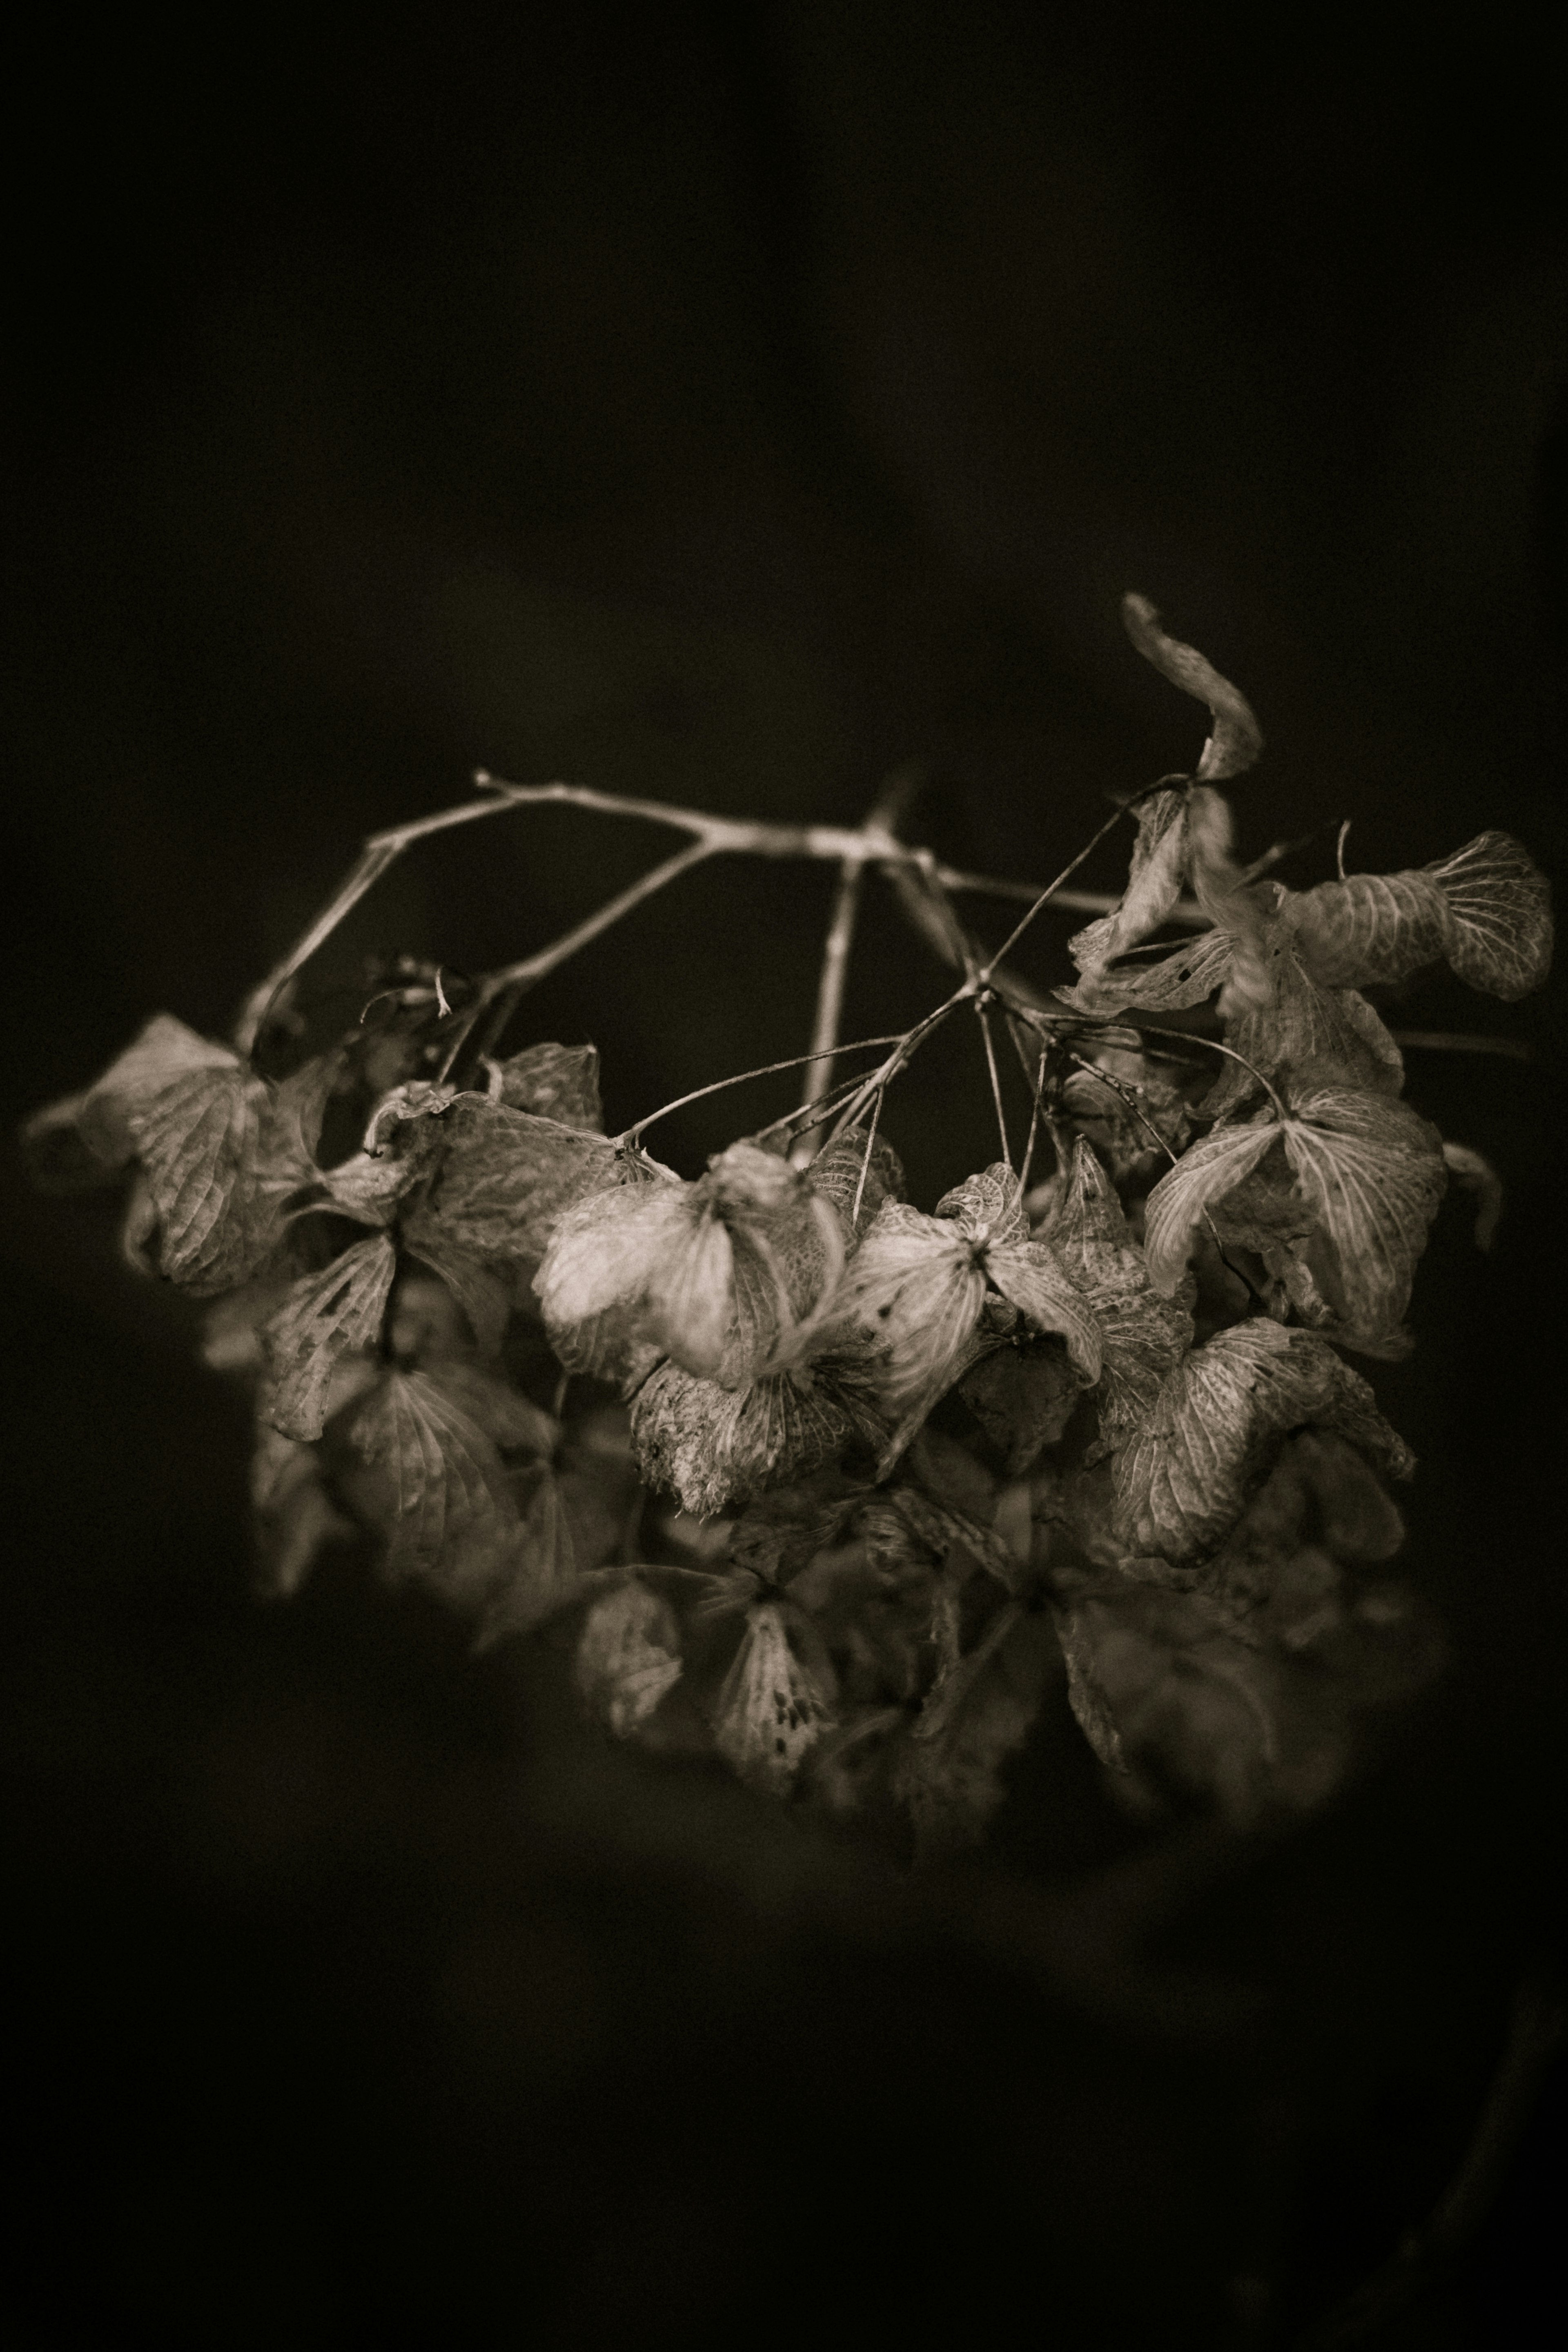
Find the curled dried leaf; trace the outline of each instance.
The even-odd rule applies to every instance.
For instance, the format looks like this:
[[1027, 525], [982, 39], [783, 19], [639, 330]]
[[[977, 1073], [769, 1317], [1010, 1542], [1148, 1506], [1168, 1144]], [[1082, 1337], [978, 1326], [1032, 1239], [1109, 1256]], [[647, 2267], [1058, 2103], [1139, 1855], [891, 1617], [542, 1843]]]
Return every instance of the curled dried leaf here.
[[1150, 1282], [1165, 1297], [1173, 1296], [1184, 1276], [1196, 1230], [1208, 1210], [1236, 1190], [1282, 1139], [1279, 1123], [1270, 1119], [1256, 1125], [1218, 1129], [1191, 1147], [1150, 1192], [1145, 1206], [1145, 1261]]
[[1121, 608], [1124, 624], [1136, 649], [1173, 685], [1208, 706], [1214, 724], [1194, 772], [1200, 781], [1216, 782], [1242, 773], [1254, 764], [1262, 748], [1261, 730], [1246, 698], [1193, 647], [1169, 636], [1160, 624], [1158, 609], [1143, 595], [1131, 591], [1123, 596]]
[[1100, 1425], [1097, 1451], [1110, 1452], [1147, 1417], [1165, 1379], [1193, 1342], [1192, 1287], [1179, 1286], [1172, 1297], [1162, 1296], [1152, 1282], [1144, 1251], [1136, 1244], [1110, 1181], [1089, 1146], [1080, 1138], [1074, 1144], [1065, 1182], [1047, 1238], [1089, 1305], [1099, 1332], [1102, 1370], [1096, 1394]]
[[430, 1373], [389, 1369], [355, 1404], [343, 1430], [347, 1458], [339, 1478], [347, 1501], [385, 1541], [384, 1570], [391, 1579], [419, 1578], [461, 1605], [487, 1599], [494, 1585], [507, 1541], [518, 1526], [519, 1513], [499, 1452], [489, 1437]]
[[1138, 805], [1136, 837], [1131, 857], [1129, 880], [1121, 903], [1111, 914], [1096, 919], [1068, 941], [1068, 950], [1080, 971], [1092, 981], [1098, 979], [1108, 963], [1148, 938], [1167, 918], [1180, 896], [1187, 863], [1186, 793], [1182, 790], [1166, 790], [1144, 798]]

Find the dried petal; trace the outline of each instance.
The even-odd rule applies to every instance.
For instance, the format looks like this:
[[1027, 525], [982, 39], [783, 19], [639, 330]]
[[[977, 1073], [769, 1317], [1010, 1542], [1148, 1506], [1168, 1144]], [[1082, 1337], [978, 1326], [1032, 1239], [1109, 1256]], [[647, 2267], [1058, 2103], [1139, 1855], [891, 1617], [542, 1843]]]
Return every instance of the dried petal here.
[[1318, 1335], [1256, 1318], [1217, 1332], [1169, 1375], [1148, 1419], [1111, 1459], [1119, 1529], [1131, 1549], [1181, 1563], [1213, 1549], [1235, 1524], [1288, 1431], [1306, 1425], [1330, 1428], [1347, 1437], [1390, 1475], [1409, 1476], [1414, 1458], [1378, 1412], [1369, 1387]]
[[445, 1240], [525, 1292], [558, 1220], [567, 1208], [589, 1194], [636, 1180], [636, 1171], [608, 1140], [583, 1130], [467, 1094], [459, 1096], [443, 1117], [447, 1148], [431, 1189], [404, 1225], [406, 1245], [422, 1255], [426, 1239]]
[[1426, 868], [1441, 888], [1448, 910], [1447, 958], [1456, 974], [1470, 985], [1511, 1003], [1541, 986], [1550, 968], [1553, 940], [1550, 885], [1524, 846], [1504, 832], [1486, 831], [1448, 857]]
[[258, 1554], [258, 1587], [266, 1598], [288, 1599], [298, 1593], [324, 1546], [353, 1538], [355, 1528], [334, 1507], [322, 1478], [321, 1457], [316, 1447], [289, 1438], [264, 1423], [258, 1426], [249, 1479]]
[[658, 1359], [660, 1345], [644, 1337], [647, 1293], [662, 1257], [683, 1244], [689, 1229], [689, 1189], [672, 1182], [623, 1186], [592, 1194], [563, 1213], [532, 1283], [552, 1345], [566, 1370], [620, 1383], [643, 1375]]
[[620, 1739], [633, 1736], [682, 1674], [679, 1631], [670, 1605], [634, 1575], [617, 1589], [599, 1598], [588, 1611], [578, 1643], [574, 1671], [576, 1685], [589, 1711]]
[[1203, 931], [1158, 958], [1134, 959], [1081, 979], [1073, 989], [1054, 991], [1057, 999], [1075, 1010], [1100, 1016], [1123, 1011], [1162, 1012], [1192, 1008], [1210, 999], [1229, 975], [1235, 942], [1230, 930], [1216, 928]]
[[490, 1439], [427, 1372], [389, 1370], [356, 1405], [343, 1434], [359, 1470], [347, 1469], [341, 1482], [350, 1501], [386, 1539], [384, 1567], [389, 1577], [419, 1577], [460, 1603], [484, 1599], [493, 1584], [501, 1550], [519, 1523], [518, 1509], [499, 1454]]
[[1064, 1337], [1073, 1362], [1088, 1386], [1098, 1382], [1102, 1370], [1100, 1334], [1093, 1310], [1047, 1242], [1026, 1242], [1011, 1246], [988, 1246], [985, 1255], [986, 1270], [999, 1290], [1039, 1329]]
[[[868, 1165], [867, 1139], [852, 1133], [826, 1147], [810, 1165], [808, 1172], [812, 1189], [831, 1202], [838, 1213], [847, 1244], [852, 1244], [868, 1231], [885, 1200], [901, 1200], [905, 1193], [904, 1171], [897, 1154], [879, 1134], [870, 1141]], [[851, 1231], [850, 1217], [858, 1194], [860, 1205]]]
[[684, 1508], [701, 1518], [737, 1507], [774, 1484], [793, 1483], [837, 1456], [858, 1426], [826, 1369], [802, 1365], [736, 1391], [698, 1379], [672, 1361], [666, 1361], [642, 1383], [632, 1404], [633, 1442], [645, 1479], [651, 1486], [673, 1488]]
[[877, 1382], [883, 1407], [895, 1427], [881, 1457], [884, 1475], [932, 1405], [959, 1375], [981, 1313], [986, 1288], [978, 1249], [950, 1220], [929, 1217], [903, 1203], [886, 1202], [845, 1273], [834, 1307], [833, 1332], [859, 1333], [874, 1349]]
[[539, 1043], [513, 1055], [500, 1064], [500, 1100], [503, 1105], [584, 1129], [603, 1132], [604, 1123], [599, 1085], [599, 1055], [592, 1044], [572, 1048], [554, 1043]]
[[395, 1267], [395, 1251], [385, 1234], [377, 1234], [355, 1244], [322, 1270], [293, 1283], [279, 1308], [260, 1327], [258, 1336], [266, 1368], [259, 1405], [262, 1417], [288, 1437], [308, 1442], [321, 1435], [333, 1377], [344, 1357], [369, 1353], [379, 1339]]
[[1397, 982], [1445, 955], [1449, 931], [1448, 909], [1442, 889], [1429, 874], [1408, 871], [1387, 876], [1360, 875], [1321, 884], [1303, 893], [1287, 895], [1281, 911], [1295, 938], [1297, 954], [1319, 986], [1333, 989]]
[[935, 1216], [953, 1221], [965, 1238], [984, 1245], [1027, 1242], [1029, 1230], [1018, 1179], [1006, 1164], [1000, 1161], [968, 1178], [937, 1202]]
[[1080, 1139], [1074, 1145], [1066, 1184], [1047, 1236], [1053, 1250], [1086, 1299], [1098, 1328], [1103, 1365], [1097, 1397], [1100, 1433], [1097, 1451], [1115, 1448], [1149, 1414], [1164, 1380], [1192, 1344], [1191, 1289], [1163, 1297], [1152, 1283], [1143, 1251], [1135, 1244], [1113, 1187], [1089, 1146]]
[[1237, 1187], [1281, 1139], [1280, 1125], [1271, 1120], [1262, 1124], [1218, 1129], [1190, 1148], [1151, 1192], [1146, 1201], [1144, 1254], [1149, 1280], [1163, 1295], [1173, 1296], [1183, 1278], [1197, 1226], [1208, 1210]]
[[1352, 1329], [1374, 1337], [1397, 1327], [1408, 1304], [1415, 1269], [1448, 1179], [1436, 1130], [1402, 1101], [1348, 1088], [1321, 1090], [1300, 1098], [1284, 1130], [1286, 1151], [1304, 1197], [1321, 1220], [1334, 1254], [1323, 1277], [1331, 1303]]
[[793, 1651], [779, 1605], [763, 1601], [750, 1609], [741, 1647], [720, 1693], [714, 1715], [714, 1738], [720, 1751], [742, 1777], [775, 1796], [786, 1793], [806, 1753], [833, 1724], [832, 1694]]

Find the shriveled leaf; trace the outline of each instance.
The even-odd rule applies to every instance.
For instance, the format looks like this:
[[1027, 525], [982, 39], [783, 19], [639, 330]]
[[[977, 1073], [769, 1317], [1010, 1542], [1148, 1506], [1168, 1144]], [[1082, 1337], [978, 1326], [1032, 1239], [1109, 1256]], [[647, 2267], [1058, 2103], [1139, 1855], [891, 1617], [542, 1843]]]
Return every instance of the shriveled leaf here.
[[[809, 1178], [813, 1190], [830, 1202], [840, 1216], [847, 1240], [851, 1243], [862, 1236], [874, 1221], [884, 1201], [905, 1198], [904, 1171], [897, 1153], [879, 1134], [871, 1140], [868, 1162], [867, 1138], [849, 1134], [824, 1149], [810, 1164]], [[858, 1193], [859, 1209], [851, 1227], [851, 1213]]]
[[152, 1015], [133, 1041], [84, 1094], [79, 1124], [84, 1144], [109, 1168], [122, 1167], [141, 1151], [135, 1116], [178, 1082], [210, 1073], [237, 1074], [243, 1066], [231, 1047], [202, 1037], [172, 1014]]
[[460, 1604], [483, 1600], [494, 1584], [500, 1553], [519, 1523], [519, 1512], [500, 1455], [489, 1437], [428, 1373], [389, 1370], [356, 1406], [343, 1433], [358, 1470], [342, 1476], [347, 1497], [385, 1540], [384, 1568], [389, 1577], [419, 1577]]
[[1168, 1298], [1152, 1284], [1144, 1253], [1133, 1240], [1113, 1186], [1090, 1147], [1079, 1138], [1074, 1146], [1063, 1192], [1046, 1237], [1087, 1301], [1099, 1330], [1102, 1366], [1097, 1394], [1100, 1431], [1097, 1451], [1110, 1451], [1147, 1417], [1165, 1379], [1193, 1342], [1192, 1286], [1180, 1287]]
[[321, 1435], [333, 1376], [343, 1358], [371, 1351], [379, 1339], [395, 1268], [395, 1251], [385, 1234], [377, 1234], [353, 1245], [327, 1267], [295, 1283], [276, 1312], [261, 1327], [258, 1336], [266, 1365], [259, 1408], [264, 1418], [285, 1435], [305, 1442]]
[[1149, 1192], [1145, 1207], [1144, 1255], [1149, 1280], [1163, 1296], [1173, 1296], [1184, 1276], [1195, 1230], [1208, 1211], [1241, 1184], [1281, 1139], [1279, 1123], [1270, 1120], [1263, 1124], [1218, 1129], [1190, 1148]]
[[1061, 1343], [1052, 1336], [1000, 1344], [960, 1380], [959, 1391], [988, 1437], [1002, 1454], [1009, 1475], [1018, 1475], [1035, 1461], [1044, 1446], [1059, 1440], [1084, 1389]]
[[1299, 1097], [1285, 1129], [1285, 1150], [1303, 1196], [1315, 1211], [1333, 1250], [1320, 1276], [1331, 1304], [1351, 1328], [1373, 1336], [1397, 1327], [1408, 1304], [1415, 1269], [1447, 1181], [1440, 1139], [1434, 1129], [1405, 1104], [1388, 1097], [1349, 1088], [1321, 1089]]
[[805, 1365], [739, 1389], [724, 1389], [693, 1376], [672, 1361], [665, 1361], [642, 1383], [632, 1403], [633, 1444], [646, 1480], [651, 1486], [672, 1488], [687, 1510], [702, 1518], [746, 1502], [770, 1486], [795, 1482], [837, 1456], [857, 1425], [828, 1372]]
[[735, 1771], [749, 1782], [774, 1795], [785, 1795], [805, 1755], [834, 1722], [832, 1694], [792, 1649], [782, 1612], [777, 1603], [761, 1602], [750, 1609], [741, 1646], [719, 1695], [713, 1719], [715, 1744]]
[[500, 1100], [504, 1106], [550, 1118], [571, 1127], [602, 1132], [604, 1124], [599, 1082], [599, 1055], [593, 1045], [571, 1047], [553, 1043], [539, 1043], [513, 1055], [500, 1064]]
[[1186, 862], [1186, 795], [1184, 790], [1165, 790], [1142, 800], [1137, 809], [1137, 833], [1131, 858], [1129, 882], [1121, 902], [1111, 914], [1099, 919], [1068, 940], [1068, 950], [1082, 974], [1097, 979], [1108, 962], [1142, 941], [1166, 919], [1181, 894]]
[[679, 1630], [669, 1604], [634, 1575], [617, 1589], [600, 1597], [588, 1611], [578, 1642], [574, 1669], [577, 1688], [591, 1714], [620, 1739], [631, 1737], [639, 1727], [682, 1674]]
[[1217, 782], [1244, 772], [1254, 764], [1262, 748], [1261, 730], [1246, 698], [1194, 648], [1169, 636], [1161, 625], [1157, 608], [1143, 595], [1131, 592], [1122, 598], [1121, 612], [1126, 629], [1138, 651], [1171, 683], [1208, 706], [1214, 723], [1194, 773], [1200, 781]]
[[1452, 1179], [1472, 1195], [1477, 1203], [1474, 1234], [1476, 1245], [1485, 1252], [1491, 1248], [1502, 1215], [1504, 1194], [1502, 1182], [1495, 1169], [1480, 1153], [1465, 1145], [1445, 1140], [1442, 1148], [1444, 1162]]
[[1389, 1475], [1411, 1475], [1415, 1459], [1380, 1414], [1368, 1385], [1317, 1335], [1257, 1317], [1217, 1332], [1170, 1373], [1147, 1420], [1111, 1458], [1119, 1530], [1131, 1549], [1180, 1563], [1213, 1550], [1236, 1523], [1287, 1433], [1304, 1425], [1331, 1429], [1350, 1439]]
[[995, 1162], [948, 1192], [936, 1204], [936, 1217], [953, 1222], [965, 1239], [984, 1245], [1026, 1242], [1029, 1231], [1018, 1178], [1005, 1162]]
[[1056, 997], [1073, 1010], [1110, 1016], [1122, 1011], [1163, 1012], [1188, 1009], [1205, 1002], [1225, 983], [1230, 971], [1234, 944], [1232, 934], [1221, 927], [1201, 932], [1160, 957], [1132, 958], [1084, 977], [1071, 989], [1054, 991]]
[[1448, 911], [1447, 958], [1456, 974], [1468, 984], [1511, 1003], [1541, 986], [1550, 968], [1553, 941], [1550, 884], [1523, 845], [1504, 832], [1491, 830], [1480, 835], [1450, 856], [1426, 868], [1442, 891]]

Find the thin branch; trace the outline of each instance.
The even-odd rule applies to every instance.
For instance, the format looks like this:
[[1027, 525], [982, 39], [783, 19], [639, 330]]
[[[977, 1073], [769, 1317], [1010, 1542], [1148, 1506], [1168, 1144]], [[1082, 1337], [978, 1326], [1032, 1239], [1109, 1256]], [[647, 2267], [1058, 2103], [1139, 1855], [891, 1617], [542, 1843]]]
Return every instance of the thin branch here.
[[[752, 1079], [802, 1066], [813, 1057], [809, 1055], [789, 1057], [713, 1082], [675, 1099], [636, 1122], [616, 1139], [619, 1143], [636, 1142], [650, 1125], [695, 1101]], [[854, 1041], [837, 1050], [847, 1053], [891, 1044], [897, 1047], [907, 1044], [910, 1033], [904, 1033], [899, 1037], [883, 1036]], [[799, 1116], [799, 1110], [789, 1115], [792, 1118]]]
[[879, 1090], [873, 1099], [873, 1109], [864, 1154], [850, 1213], [849, 1223], [852, 1234], [858, 1223], [872, 1157], [884, 1095]]
[[1040, 910], [1121, 819], [1124, 811], [1119, 808], [1097, 831], [1084, 847], [1068, 864], [1052, 884], [1046, 886], [984, 969], [983, 977], [988, 980], [996, 964], [1010, 953]]
[[[858, 856], [845, 859], [841, 865], [824, 950], [812, 1039], [812, 1059], [807, 1063], [803, 1080], [802, 1108], [809, 1105], [831, 1085], [835, 1055], [842, 1016], [848, 964], [861, 889], [864, 858]], [[815, 1153], [815, 1144], [804, 1139], [792, 1155], [797, 1166], [808, 1164]]]
[[1525, 1061], [1534, 1059], [1534, 1049], [1526, 1041], [1511, 1038], [1443, 1033], [1418, 1033], [1397, 1031], [1392, 1033], [1399, 1046], [1423, 1050], [1487, 1054]]
[[[1032, 1083], [1032, 1111], [1019, 1181], [1021, 1192], [1026, 1192], [1040, 1123], [1047, 1056], [1045, 1045], [1040, 1042], [1035, 1075]], [[1015, 1046], [1019, 1044], [1015, 1034]]]
[[714, 853], [707, 840], [697, 840], [642, 877], [571, 929], [532, 955], [486, 975], [480, 986], [480, 1002], [488, 1005], [501, 994], [531, 986], [668, 883]]
[[986, 1000], [982, 996], [974, 999], [976, 1011], [982, 1031], [1004, 1162], [1011, 1171], [1012, 1164], [994, 1041], [990, 1026]]

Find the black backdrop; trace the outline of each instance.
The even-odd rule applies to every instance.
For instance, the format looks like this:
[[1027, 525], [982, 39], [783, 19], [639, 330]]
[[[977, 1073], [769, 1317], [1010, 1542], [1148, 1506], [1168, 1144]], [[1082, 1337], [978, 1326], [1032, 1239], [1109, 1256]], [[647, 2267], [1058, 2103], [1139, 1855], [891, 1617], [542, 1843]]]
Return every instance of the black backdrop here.
[[[1121, 638], [1116, 597], [1139, 586], [1252, 695], [1269, 749], [1236, 799], [1246, 847], [1318, 828], [1292, 878], [1320, 879], [1347, 815], [1352, 866], [1415, 864], [1497, 823], [1559, 866], [1565, 634], [1563, 154], [1549, 53], [1505, 7], [1451, 20], [1087, 8], [783, 5], [267, 16], [189, 30], [57, 19], [17, 60], [7, 551], [10, 1110], [79, 1084], [156, 1007], [215, 1031], [371, 829], [459, 798], [474, 764], [773, 816], [854, 817], [895, 761], [927, 763], [921, 829], [964, 865], [1040, 877], [1100, 822], [1105, 795], [1191, 760], [1198, 728]], [[1355, 1795], [1288, 1846], [1192, 1879], [1161, 1952], [1211, 1986], [1188, 2011], [1075, 1992], [1072, 1932], [1029, 1927], [1032, 1891], [1140, 1851], [1060, 1723], [1025, 1760], [973, 1916], [922, 1927], [873, 1868], [720, 1788], [605, 1756], [565, 1718], [556, 1660], [468, 1660], [459, 1627], [334, 1565], [287, 1612], [248, 1598], [241, 1405], [192, 1368], [189, 1315], [118, 1271], [108, 1205], [35, 1202], [7, 1164], [6, 1932], [16, 2232], [5, 2290], [17, 2342], [704, 2342], [1008, 2326], [1061, 2344], [1286, 2342], [1428, 2206], [1459, 2159], [1528, 1956], [1558, 1948], [1563, 1799], [1553, 1094], [1561, 1071], [1561, 993], [1506, 1012], [1427, 983], [1401, 1017], [1527, 1038], [1537, 1060], [1413, 1057], [1412, 1099], [1501, 1168], [1510, 1209], [1489, 1261], [1445, 1211], [1416, 1302], [1422, 1352], [1380, 1384], [1423, 1458], [1410, 1551], [1451, 1628], [1453, 1672]], [[807, 1031], [826, 877], [740, 866], [691, 877], [530, 1002], [527, 1034], [599, 1042], [612, 1126], [721, 1071], [799, 1050]], [[476, 967], [524, 952], [647, 863], [654, 835], [553, 813], [473, 830], [397, 870], [342, 942], [341, 970], [377, 940]], [[1543, 2341], [1556, 2091], [1468, 2266], [1389, 2343]], [[975, 1068], [941, 1045], [889, 1118], [919, 1199], [963, 1172], [984, 1124]], [[913, 1017], [937, 982], [918, 945], [873, 906], [854, 969], [865, 1030]], [[670, 1125], [664, 1150], [691, 1170], [733, 1131], [721, 1108]]]

